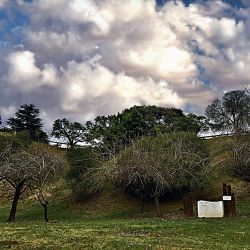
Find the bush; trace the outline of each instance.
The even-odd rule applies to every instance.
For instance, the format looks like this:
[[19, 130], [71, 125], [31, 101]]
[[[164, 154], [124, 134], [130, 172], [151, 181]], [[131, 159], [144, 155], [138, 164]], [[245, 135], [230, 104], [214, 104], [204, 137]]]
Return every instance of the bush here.
[[7, 146], [12, 145], [10, 146], [14, 149], [23, 148], [27, 148], [31, 143], [30, 137], [28, 132], [26, 131], [20, 131], [22, 132], [18, 132], [15, 134], [10, 133], [6, 135], [0, 135], [0, 151], [5, 150]]
[[229, 170], [229, 171], [232, 175], [249, 182], [250, 180], [250, 136], [249, 134], [247, 135], [243, 135], [231, 138], [227, 141], [228, 151], [228, 156], [226, 160], [226, 166]]
[[182, 194], [197, 188], [202, 188], [205, 184], [209, 176], [208, 171], [209, 162], [208, 157], [208, 151], [204, 142], [194, 134], [182, 132], [180, 133], [166, 134], [155, 137], [145, 137], [134, 143], [119, 154], [109, 164], [109, 168], [106, 167], [109, 178], [114, 184], [123, 188], [127, 191], [143, 199], [148, 198], [154, 199], [156, 203], [157, 212], [160, 216], [159, 205], [159, 197], [169, 195], [175, 193]]
[[85, 179], [87, 178], [85, 174], [91, 169], [97, 167], [99, 163], [98, 160], [97, 154], [94, 148], [86, 147], [84, 148], [73, 148], [67, 151], [67, 159], [70, 166], [69, 170], [66, 177], [73, 191], [73, 195], [75, 200], [79, 201], [84, 199], [89, 196], [88, 188], [86, 184], [89, 181]]

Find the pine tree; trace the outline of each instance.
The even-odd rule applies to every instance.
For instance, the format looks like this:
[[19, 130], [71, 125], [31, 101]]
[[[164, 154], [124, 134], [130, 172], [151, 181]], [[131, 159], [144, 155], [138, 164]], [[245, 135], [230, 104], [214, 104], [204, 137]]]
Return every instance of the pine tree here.
[[28, 131], [30, 135], [30, 139], [34, 141], [46, 142], [48, 138], [47, 134], [43, 131], [42, 132], [42, 128], [43, 126], [42, 121], [39, 117], [39, 109], [35, 108], [36, 107], [32, 104], [28, 105], [26, 104], [21, 106], [15, 114], [15, 117], [9, 118], [7, 122], [7, 123], [11, 128], [17, 132], [24, 131]]

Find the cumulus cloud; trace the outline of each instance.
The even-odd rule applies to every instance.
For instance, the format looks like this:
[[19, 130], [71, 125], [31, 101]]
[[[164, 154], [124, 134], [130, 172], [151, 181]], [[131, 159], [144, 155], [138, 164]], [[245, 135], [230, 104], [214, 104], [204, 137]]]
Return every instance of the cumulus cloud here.
[[137, 78], [131, 77], [122, 72], [116, 73], [104, 66], [100, 64], [98, 56], [87, 61], [79, 63], [75, 61], [69, 61], [65, 68], [61, 67], [57, 70], [50, 65], [41, 65], [42, 69], [37, 67], [35, 58], [33, 53], [29, 51], [24, 51], [20, 52], [15, 52], [10, 54], [7, 60], [9, 65], [9, 71], [6, 79], [9, 85], [13, 85], [17, 91], [32, 95], [37, 96], [37, 91], [44, 91], [45, 87], [57, 93], [57, 101], [59, 105], [59, 115], [63, 113], [76, 118], [84, 115], [84, 120], [94, 119], [97, 114], [109, 114], [116, 113], [125, 108], [128, 108], [136, 104], [138, 105], [143, 104], [149, 105], [153, 103], [160, 106], [173, 105], [177, 107], [182, 107], [183, 101], [175, 92], [168, 88], [167, 83], [154, 81], [151, 77], [144, 78], [144, 77]]
[[5, 0], [0, 0], [0, 8], [4, 6], [5, 5], [7, 1]]
[[[23, 30], [25, 38], [22, 50], [13, 49], [6, 58], [5, 65], [7, 72], [1, 79], [0, 84], [5, 87], [2, 95], [5, 105], [5, 109], [28, 101], [33, 102], [40, 107], [48, 124], [58, 117], [69, 117], [73, 119], [82, 121], [92, 119], [99, 114], [111, 114], [136, 104], [171, 106], [182, 108], [189, 107], [189, 111], [202, 113], [209, 102], [224, 91], [240, 87], [241, 81], [248, 81], [250, 77], [247, 70], [250, 65], [249, 42], [249, 9], [236, 9], [222, 1], [200, 1], [186, 6], [180, 1], [168, 1], [163, 7], [157, 9], [154, 0], [103, 1], [85, 0], [38, 0], [30, 2], [19, 0], [18, 5], [23, 14], [29, 16], [30, 22]], [[6, 99], [7, 94], [14, 104]]]
[[36, 62], [34, 53], [27, 51], [16, 52], [10, 53], [7, 59], [8, 68], [9, 70], [6, 79], [12, 86], [19, 89], [22, 91], [28, 92], [41, 86], [46, 85], [55, 84], [57, 79], [56, 78], [56, 70], [52, 64], [45, 64], [41, 70], [36, 66]]
[[181, 107], [183, 103], [182, 99], [168, 87], [166, 83], [160, 82], [156, 82], [151, 78], [146, 78], [142, 77], [138, 78], [131, 77], [124, 73], [115, 73], [96, 62], [94, 64], [91, 62], [77, 63], [72, 61], [67, 64], [67, 69], [63, 71], [61, 78], [65, 85], [64, 90], [65, 90], [63, 108], [70, 113], [78, 112], [80, 113], [84, 104], [86, 108], [85, 114], [92, 117], [96, 115], [96, 107], [99, 107], [97, 111], [106, 114], [111, 114], [134, 105], [144, 104], [148, 105], [153, 103], [160, 106], [173, 105], [177, 107]]

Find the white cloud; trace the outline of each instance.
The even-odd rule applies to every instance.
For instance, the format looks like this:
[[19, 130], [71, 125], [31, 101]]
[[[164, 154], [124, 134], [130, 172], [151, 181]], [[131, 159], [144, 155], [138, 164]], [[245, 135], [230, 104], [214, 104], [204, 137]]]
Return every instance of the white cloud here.
[[6, 5], [7, 0], [0, 0], [0, 8], [3, 7], [4, 7], [5, 3]]
[[7, 77], [7, 81], [14, 86], [19, 89], [23, 91], [31, 91], [43, 85], [51, 85], [55, 84], [56, 80], [56, 71], [55, 67], [51, 64], [45, 64], [41, 70], [36, 66], [36, 62], [34, 53], [27, 51], [23, 51], [19, 52], [13, 52], [8, 56], [7, 61], [9, 69]]
[[[250, 9], [241, 9], [237, 11], [231, 6], [220, 0], [212, 1], [198, 1], [186, 7], [181, 1], [169, 1], [157, 12], [154, 0], [119, 0], [115, 1], [105, 0], [100, 1], [88, 0], [38, 0], [31, 2], [19, 0], [19, 7], [30, 19], [30, 24], [24, 29], [25, 39], [24, 50], [11, 52], [7, 59], [8, 74], [4, 78], [8, 84], [7, 88], [11, 89], [15, 88], [15, 96], [20, 102], [27, 99], [34, 101], [41, 107], [49, 119], [65, 116], [70, 116], [76, 119], [88, 119], [100, 114], [108, 114], [120, 111], [124, 108], [137, 104], [183, 107], [189, 106], [194, 111], [202, 113], [209, 102], [216, 96], [222, 94], [224, 90], [239, 88], [241, 81], [250, 81], [248, 70], [250, 66], [250, 28]], [[44, 95], [51, 100], [44, 104]], [[48, 105], [52, 105], [54, 109], [50, 109]]]
[[[8, 59], [9, 71], [6, 79], [9, 85], [15, 86], [15, 91], [20, 91], [24, 93], [36, 96], [38, 91], [43, 91], [42, 97], [45, 93], [42, 88], [47, 86], [57, 94], [56, 101], [59, 114], [66, 114], [77, 119], [84, 114], [84, 120], [93, 119], [100, 114], [109, 114], [116, 113], [130, 106], [144, 104], [149, 105], [153, 104], [161, 106], [173, 106], [181, 108], [183, 105], [183, 101], [166, 83], [154, 81], [151, 77], [141, 77], [137, 78], [129, 76], [124, 73], [115, 73], [100, 63], [101, 57], [97, 56], [88, 60], [83, 62], [69, 61], [65, 67], [61, 67], [57, 70], [50, 64], [41, 65], [41, 69], [37, 66], [34, 53], [26, 50], [21, 52], [14, 52], [9, 55]], [[44, 115], [50, 116], [51, 110], [43, 110]], [[40, 103], [46, 101], [42, 99]]]

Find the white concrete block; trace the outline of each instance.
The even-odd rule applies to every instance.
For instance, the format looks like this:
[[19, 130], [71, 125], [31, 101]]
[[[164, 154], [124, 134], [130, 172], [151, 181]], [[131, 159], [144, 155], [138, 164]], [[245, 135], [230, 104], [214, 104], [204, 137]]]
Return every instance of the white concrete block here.
[[202, 200], [197, 202], [198, 212], [198, 217], [202, 218], [212, 218], [223, 217], [224, 215], [224, 210], [223, 201], [214, 202], [206, 201], [205, 201]]

